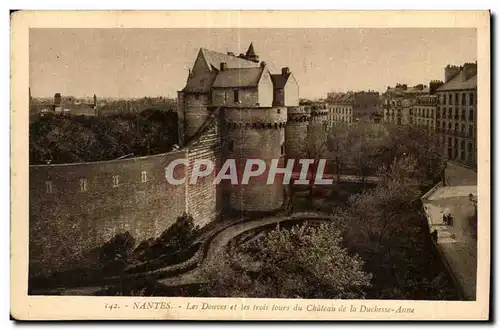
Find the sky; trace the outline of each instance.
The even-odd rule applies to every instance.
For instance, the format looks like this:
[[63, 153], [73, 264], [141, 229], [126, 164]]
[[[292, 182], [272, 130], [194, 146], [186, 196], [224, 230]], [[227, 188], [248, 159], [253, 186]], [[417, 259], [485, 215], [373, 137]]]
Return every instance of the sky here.
[[64, 96], [89, 97], [96, 93], [98, 97], [133, 97], [156, 96], [176, 97], [178, 91], [184, 87], [189, 70], [193, 65], [200, 47], [224, 53], [245, 53], [251, 41], [261, 60], [266, 62], [274, 73], [280, 72], [282, 67], [289, 67], [298, 82], [300, 97], [313, 99], [325, 97], [328, 92], [338, 92], [364, 90], [384, 91], [387, 87], [401, 82], [409, 85], [426, 84], [432, 79], [444, 80], [444, 67], [448, 64], [460, 65], [466, 62], [475, 62], [477, 58], [477, 38], [475, 29], [455, 28], [430, 29], [426, 28], [358, 29], [305, 29], [301, 28], [279, 29], [206, 29], [30, 29], [30, 85], [32, 97], [52, 97], [56, 91]]

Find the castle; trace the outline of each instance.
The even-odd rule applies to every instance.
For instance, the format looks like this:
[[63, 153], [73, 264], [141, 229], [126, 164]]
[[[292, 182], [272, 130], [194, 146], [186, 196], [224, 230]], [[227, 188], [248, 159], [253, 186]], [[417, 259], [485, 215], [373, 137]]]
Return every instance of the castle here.
[[188, 159], [190, 166], [181, 167], [175, 174], [191, 178], [194, 163], [210, 159], [218, 169], [227, 158], [235, 159], [238, 173], [243, 172], [246, 159], [262, 159], [268, 164], [273, 160], [279, 159], [278, 167], [284, 167], [285, 160], [301, 158], [305, 155], [304, 144], [308, 134], [326, 128], [328, 110], [299, 106], [299, 86], [291, 70], [285, 66], [279, 73], [272, 73], [265, 62], [261, 61], [251, 43], [246, 54], [220, 53], [200, 48], [184, 88], [178, 92], [179, 135], [180, 149], [165, 154], [134, 158], [88, 163], [53, 165], [30, 165], [30, 272], [49, 272], [78, 257], [85, 251], [100, 245], [117, 234], [127, 231], [135, 238], [137, 243], [160, 234], [185, 212], [192, 215], [197, 225], [204, 226], [222, 214], [233, 211], [238, 214], [275, 212], [283, 207], [285, 200], [285, 187], [277, 179], [273, 185], [261, 180], [250, 181], [248, 185], [236, 185], [226, 182], [214, 185], [215, 172], [198, 180], [196, 184], [171, 185], [165, 181], [165, 170], [170, 162], [177, 159]]

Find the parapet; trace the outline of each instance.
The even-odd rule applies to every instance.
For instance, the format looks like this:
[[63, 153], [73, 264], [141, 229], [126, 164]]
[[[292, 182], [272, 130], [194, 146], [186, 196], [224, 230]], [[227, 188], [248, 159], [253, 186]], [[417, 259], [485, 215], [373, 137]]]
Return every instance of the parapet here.
[[233, 107], [225, 107], [225, 120], [228, 124], [229, 127], [262, 128], [279, 128], [284, 127], [287, 121], [287, 107], [270, 107], [266, 108], [262, 107], [251, 107], [247, 108]]
[[288, 121], [291, 122], [305, 122], [309, 121], [311, 115], [311, 111], [310, 107], [306, 106], [298, 106], [296, 107], [288, 107], [287, 112]]

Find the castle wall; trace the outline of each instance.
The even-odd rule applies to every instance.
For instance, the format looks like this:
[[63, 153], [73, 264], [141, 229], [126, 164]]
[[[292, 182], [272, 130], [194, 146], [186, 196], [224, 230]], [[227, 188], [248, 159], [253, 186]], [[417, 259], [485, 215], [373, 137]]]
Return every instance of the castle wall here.
[[273, 100], [274, 86], [272, 81], [271, 76], [268, 70], [264, 70], [264, 71], [258, 85], [258, 102], [260, 107], [271, 107], [273, 104]]
[[[218, 119], [214, 119], [207, 130], [193, 145], [188, 147], [188, 155], [189, 163], [194, 165], [198, 160], [209, 160], [214, 163], [215, 169], [208, 176], [204, 177], [198, 178], [197, 183], [194, 185], [187, 182], [186, 189], [186, 196], [187, 212], [197, 220], [198, 225], [203, 226], [216, 218], [219, 210], [218, 197], [219, 192], [217, 186], [214, 182], [220, 158], [219, 123]], [[187, 173], [187, 181], [191, 178], [193, 167], [189, 166]]]
[[[259, 94], [257, 88], [212, 88], [212, 106], [225, 106], [234, 107], [238, 106], [245, 107], [254, 107], [258, 104], [259, 100]], [[240, 103], [235, 103], [235, 90], [239, 91], [238, 92], [238, 96]]]
[[[186, 210], [185, 194], [185, 185], [170, 185], [165, 182], [165, 168], [172, 160], [186, 157], [186, 151], [179, 151], [159, 155], [122, 160], [75, 164], [30, 166], [30, 203], [29, 207], [30, 217], [30, 271], [36, 273], [40, 271], [47, 272], [58, 268], [87, 250], [99, 246], [117, 234], [129, 231], [138, 243], [148, 238], [157, 236], [175, 222], [177, 217]], [[183, 167], [178, 167], [175, 172], [183, 175]]]
[[209, 116], [209, 112], [207, 108], [209, 104], [209, 95], [201, 93], [184, 93], [184, 109], [185, 131], [185, 139], [193, 136], [199, 129]]
[[232, 142], [232, 150], [228, 153], [227, 158], [235, 159], [238, 172], [238, 179], [240, 183], [247, 159], [262, 159], [266, 164], [266, 170], [262, 175], [250, 179], [249, 183], [245, 185], [231, 185], [229, 202], [232, 209], [247, 212], [254, 212], [272, 211], [281, 207], [283, 203], [283, 183], [279, 180], [275, 180], [273, 184], [267, 184], [268, 170], [272, 159], [280, 159], [280, 167], [284, 167], [284, 144], [284, 128], [287, 117], [287, 108], [268, 108], [226, 109], [226, 120], [229, 125], [229, 137]]
[[284, 105], [288, 107], [293, 106], [295, 106], [294, 107], [299, 105], [299, 89], [298, 84], [293, 74], [291, 74], [285, 86], [284, 91]]

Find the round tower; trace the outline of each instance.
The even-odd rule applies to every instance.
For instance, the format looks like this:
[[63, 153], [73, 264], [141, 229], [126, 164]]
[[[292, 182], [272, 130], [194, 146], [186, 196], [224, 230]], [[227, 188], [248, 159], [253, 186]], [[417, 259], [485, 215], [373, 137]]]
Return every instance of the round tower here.
[[328, 110], [325, 105], [316, 105], [311, 108], [311, 112], [309, 128], [309, 135], [313, 140], [316, 136], [319, 139], [324, 137], [324, 133], [328, 128]]
[[299, 106], [295, 107], [288, 107], [287, 114], [288, 118], [285, 131], [286, 155], [287, 159], [299, 159], [305, 157], [305, 153], [304, 146], [307, 139], [307, 135], [310, 118], [310, 108], [305, 106]]
[[[209, 105], [209, 99], [207, 93], [183, 93], [182, 98], [182, 103], [184, 126], [184, 139], [186, 140], [190, 138], [196, 134], [209, 115], [208, 107]], [[181, 101], [181, 98], [178, 99]]]
[[[243, 212], [269, 212], [274, 211], [282, 207], [284, 199], [284, 193], [282, 177], [277, 176], [272, 184], [267, 184], [269, 169], [273, 159], [279, 160], [278, 167], [284, 167], [285, 135], [285, 127], [287, 119], [287, 107], [259, 108], [237, 108], [227, 107], [225, 111], [225, 118], [228, 128], [228, 135], [230, 143], [227, 159], [235, 159], [238, 176], [238, 184], [229, 186], [229, 205], [231, 209]], [[248, 160], [261, 159], [265, 164], [265, 169], [263, 173], [249, 179], [247, 184], [242, 184], [244, 170]], [[254, 165], [251, 170], [257, 170], [258, 165]]]

